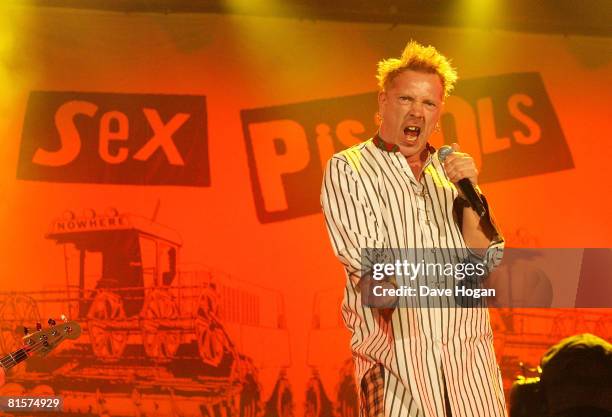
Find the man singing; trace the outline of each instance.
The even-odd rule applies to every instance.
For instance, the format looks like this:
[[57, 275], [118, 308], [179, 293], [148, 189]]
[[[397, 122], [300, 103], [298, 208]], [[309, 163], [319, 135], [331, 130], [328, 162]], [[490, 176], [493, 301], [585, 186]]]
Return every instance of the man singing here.
[[321, 201], [334, 252], [345, 267], [347, 277], [342, 309], [344, 322], [352, 334], [351, 345], [360, 400], [361, 417], [504, 417], [506, 413], [500, 372], [495, 360], [493, 338], [487, 308], [428, 307], [384, 309], [366, 307], [364, 301], [370, 287], [363, 284], [371, 272], [360, 257], [364, 248], [403, 248], [423, 251], [427, 248], [444, 248], [478, 257], [490, 269], [499, 261], [503, 241], [488, 212], [482, 217], [478, 216], [454, 184], [467, 177], [477, 189], [478, 172], [473, 159], [453, 143], [453, 152], [440, 162], [436, 151], [428, 142], [437, 127], [446, 100], [458, 76], [447, 59], [433, 47], [409, 42], [399, 59], [392, 58], [379, 62], [377, 77], [379, 84], [378, 98], [380, 126], [375, 137], [333, 156], [327, 164], [322, 190]]

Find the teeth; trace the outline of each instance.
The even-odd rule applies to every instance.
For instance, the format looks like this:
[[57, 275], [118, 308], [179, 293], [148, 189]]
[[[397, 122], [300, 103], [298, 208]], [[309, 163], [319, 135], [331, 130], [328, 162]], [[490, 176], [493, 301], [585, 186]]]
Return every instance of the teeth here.
[[420, 132], [420, 128], [415, 126], [409, 126], [404, 128], [404, 134], [412, 133], [416, 133], [419, 134]]

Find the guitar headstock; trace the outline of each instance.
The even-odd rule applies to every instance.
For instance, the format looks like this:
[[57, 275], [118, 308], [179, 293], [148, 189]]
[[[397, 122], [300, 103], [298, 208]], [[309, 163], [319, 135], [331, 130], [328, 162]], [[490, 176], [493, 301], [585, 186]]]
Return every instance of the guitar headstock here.
[[75, 339], [79, 337], [81, 333], [81, 326], [75, 321], [69, 321], [65, 320], [58, 324], [53, 319], [49, 319], [49, 327], [44, 329], [39, 323], [36, 327], [37, 331], [30, 334], [27, 333], [27, 329], [24, 329], [25, 335], [23, 338], [24, 348], [29, 355], [37, 353], [43, 356], [47, 354], [62, 342], [67, 339]]

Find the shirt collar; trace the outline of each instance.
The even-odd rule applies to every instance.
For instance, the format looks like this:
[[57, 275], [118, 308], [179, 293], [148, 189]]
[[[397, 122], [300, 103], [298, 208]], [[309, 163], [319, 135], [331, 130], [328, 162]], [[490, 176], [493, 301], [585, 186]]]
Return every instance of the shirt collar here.
[[[399, 146], [395, 144], [389, 143], [384, 141], [377, 132], [373, 139], [374, 145], [380, 149], [387, 152], [399, 152]], [[430, 155], [434, 154], [437, 149], [428, 143], [426, 145], [428, 151]]]

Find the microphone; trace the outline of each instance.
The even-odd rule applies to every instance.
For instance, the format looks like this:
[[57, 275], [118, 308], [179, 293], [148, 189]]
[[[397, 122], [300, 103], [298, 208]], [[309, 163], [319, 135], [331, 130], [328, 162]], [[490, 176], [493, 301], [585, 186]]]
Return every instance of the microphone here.
[[[483, 202], [479, 194], [476, 190], [472, 182], [468, 178], [464, 178], [459, 180], [456, 186], [460, 189], [472, 208], [478, 215], [480, 217], [482, 217], [487, 213]], [[443, 164], [447, 156], [453, 152], [453, 148], [447, 145], [443, 145], [438, 151], [438, 160]]]

